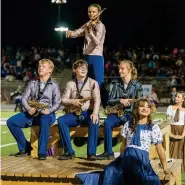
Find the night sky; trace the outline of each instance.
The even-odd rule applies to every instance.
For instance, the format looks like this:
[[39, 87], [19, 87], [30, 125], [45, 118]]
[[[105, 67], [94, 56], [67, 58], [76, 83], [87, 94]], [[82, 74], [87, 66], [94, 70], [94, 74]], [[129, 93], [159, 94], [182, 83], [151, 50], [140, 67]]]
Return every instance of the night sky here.
[[[116, 0], [100, 0], [96, 1], [86, 0], [67, 0], [67, 4], [61, 5], [61, 13], [60, 15], [62, 24], [67, 26], [73, 30], [88, 21], [87, 10], [88, 5], [92, 3], [99, 3], [102, 7], [106, 7], [107, 9], [102, 16], [102, 21], [105, 25], [107, 31], [105, 44], [114, 46], [120, 44], [127, 46], [136, 46], [134, 45], [146, 46], [153, 44], [160, 47], [166, 46], [173, 47], [175, 46], [180, 47], [185, 47], [185, 0]], [[58, 17], [58, 9], [57, 4], [52, 4], [50, 0], [33, 0], [29, 1], [25, 0], [2, 0], [2, 45], [30, 45], [57, 46], [61, 45], [62, 35], [59, 33], [54, 31], [54, 27], [57, 25]], [[76, 41], [71, 41], [63, 37], [63, 41], [65, 44], [69, 44], [73, 42], [76, 44], [83, 43], [83, 39], [76, 39]]]

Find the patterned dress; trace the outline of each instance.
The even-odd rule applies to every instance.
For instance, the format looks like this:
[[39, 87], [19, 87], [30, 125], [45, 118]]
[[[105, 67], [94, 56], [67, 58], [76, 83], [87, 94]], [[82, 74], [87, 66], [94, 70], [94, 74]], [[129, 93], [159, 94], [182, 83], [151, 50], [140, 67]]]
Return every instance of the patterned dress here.
[[124, 153], [122, 154], [108, 165], [105, 168], [103, 172], [97, 172], [86, 174], [78, 174], [77, 177], [81, 179], [84, 185], [160, 185], [160, 181], [158, 177], [152, 168], [149, 158], [149, 151], [151, 144], [157, 144], [162, 143], [162, 135], [160, 129], [158, 125], [150, 124], [152, 125], [144, 124], [142, 125], [138, 124], [134, 133], [132, 133], [129, 122], [126, 122], [121, 132], [121, 135], [126, 138], [126, 148]]

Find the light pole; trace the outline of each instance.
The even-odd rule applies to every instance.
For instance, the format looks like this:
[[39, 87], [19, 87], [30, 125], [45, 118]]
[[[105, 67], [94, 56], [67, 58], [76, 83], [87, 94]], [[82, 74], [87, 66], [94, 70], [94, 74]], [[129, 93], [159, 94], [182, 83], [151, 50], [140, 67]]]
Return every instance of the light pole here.
[[[58, 26], [60, 26], [60, 14], [61, 8], [61, 4], [63, 4], [67, 3], [67, 0], [51, 0], [52, 3], [58, 4]], [[60, 28], [55, 28], [55, 31], [66, 31], [69, 29], [65, 30], [67, 29], [59, 29], [63, 27], [58, 27]]]

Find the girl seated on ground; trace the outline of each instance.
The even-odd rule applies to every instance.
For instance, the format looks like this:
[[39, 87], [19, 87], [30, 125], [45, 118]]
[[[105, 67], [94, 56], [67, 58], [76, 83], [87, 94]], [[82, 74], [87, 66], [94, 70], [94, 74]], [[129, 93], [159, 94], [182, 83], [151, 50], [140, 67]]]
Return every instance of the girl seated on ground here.
[[[163, 169], [165, 174], [171, 173], [167, 166], [166, 161], [165, 153], [164, 149], [162, 145], [162, 135], [159, 126], [152, 123], [151, 116], [151, 109], [152, 105], [148, 99], [140, 99], [135, 103], [133, 111], [133, 116], [132, 121], [125, 123], [121, 132], [122, 140], [122, 144], [120, 150], [120, 156], [113, 161], [105, 167], [104, 171], [100, 172], [96, 172], [87, 174], [79, 174], [76, 176], [83, 181], [83, 185], [145, 185], [160, 185], [160, 181], [158, 177], [152, 168], [149, 158], [149, 151], [151, 144], [155, 144]], [[170, 185], [174, 184], [174, 178], [171, 179]]]

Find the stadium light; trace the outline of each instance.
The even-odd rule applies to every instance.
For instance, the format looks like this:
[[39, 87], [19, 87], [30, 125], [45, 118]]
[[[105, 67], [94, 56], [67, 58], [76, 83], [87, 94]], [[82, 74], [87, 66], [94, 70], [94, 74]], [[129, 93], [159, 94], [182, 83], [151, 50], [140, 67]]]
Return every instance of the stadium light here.
[[58, 27], [60, 28], [56, 28], [53, 30], [63, 32], [68, 31], [68, 28], [66, 27]]
[[67, 0], [51, 0], [52, 3], [61, 4], [63, 4], [67, 3]]

